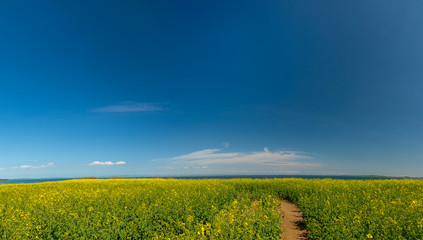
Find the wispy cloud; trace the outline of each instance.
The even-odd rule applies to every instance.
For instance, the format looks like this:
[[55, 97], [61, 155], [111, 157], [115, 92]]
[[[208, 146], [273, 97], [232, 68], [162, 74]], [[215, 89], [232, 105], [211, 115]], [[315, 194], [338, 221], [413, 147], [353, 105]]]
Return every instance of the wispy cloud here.
[[127, 163], [123, 161], [114, 162], [108, 161], [102, 162], [98, 161], [94, 161], [94, 162], [87, 164], [90, 166], [105, 166], [120, 165], [124, 165]]
[[198, 151], [184, 155], [172, 158], [172, 160], [183, 160], [194, 161], [198, 162], [199, 161], [206, 161], [220, 159], [229, 159], [240, 155], [240, 153], [216, 153], [218, 152], [222, 150], [223, 149], [207, 149], [199, 151]]
[[302, 160], [306, 159], [310, 160], [311, 156], [302, 152], [292, 151], [279, 151], [271, 152], [268, 148], [264, 148], [264, 150], [259, 152], [247, 152], [221, 153], [222, 149], [207, 149], [171, 158], [170, 160], [183, 164], [190, 165], [205, 166], [215, 164], [248, 164], [272, 166], [280, 166], [303, 167], [315, 167], [320, 166], [320, 163], [312, 162], [305, 162]]
[[12, 167], [12, 169], [37, 169], [46, 168], [53, 167], [56, 165], [53, 163], [48, 163], [48, 164], [36, 166], [30, 165], [22, 165], [18, 167]]
[[98, 108], [92, 110], [92, 112], [111, 113], [116, 113], [135, 112], [145, 112], [160, 111], [164, 111], [165, 109], [163, 105], [164, 104], [150, 103], [146, 103], [128, 102], [124, 102], [120, 104], [106, 106]]

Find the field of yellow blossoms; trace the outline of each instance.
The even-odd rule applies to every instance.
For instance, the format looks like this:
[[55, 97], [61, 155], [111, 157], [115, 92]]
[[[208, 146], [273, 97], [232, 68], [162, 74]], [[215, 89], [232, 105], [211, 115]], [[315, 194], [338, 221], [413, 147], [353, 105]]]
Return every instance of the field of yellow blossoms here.
[[281, 217], [277, 208], [278, 202], [277, 197], [286, 198], [299, 205], [304, 214], [309, 236], [313, 239], [423, 239], [423, 180], [375, 180], [371, 181], [280, 179], [255, 180], [247, 179], [216, 180], [136, 179], [86, 179], [45, 183], [0, 185], [0, 238], [5, 239], [279, 239]]

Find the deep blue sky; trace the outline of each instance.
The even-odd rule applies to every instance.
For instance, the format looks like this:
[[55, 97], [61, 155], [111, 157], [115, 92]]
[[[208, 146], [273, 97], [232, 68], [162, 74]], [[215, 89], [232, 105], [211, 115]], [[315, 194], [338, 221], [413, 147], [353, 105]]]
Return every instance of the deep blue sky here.
[[397, 1], [392, 0], [324, 1], [103, 1], [7, 1], [0, 4], [0, 178], [109, 176], [126, 175], [137, 176], [217, 174], [374, 174], [423, 176], [423, 0]]

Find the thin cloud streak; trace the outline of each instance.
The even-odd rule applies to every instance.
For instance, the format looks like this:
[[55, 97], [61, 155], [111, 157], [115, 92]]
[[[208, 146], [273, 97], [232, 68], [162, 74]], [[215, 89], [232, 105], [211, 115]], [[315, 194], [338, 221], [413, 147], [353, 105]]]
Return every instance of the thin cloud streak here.
[[102, 162], [98, 161], [94, 161], [94, 162], [87, 164], [90, 166], [107, 166], [120, 165], [124, 165], [127, 163], [123, 161], [114, 162], [108, 161]]
[[195, 152], [189, 154], [176, 157], [172, 158], [174, 160], [195, 160], [204, 159], [208, 160], [209, 159], [214, 159], [218, 158], [219, 159], [235, 157], [240, 155], [240, 153], [215, 153], [222, 150], [223, 149], [206, 149], [204, 150], [203, 150]]
[[153, 103], [143, 103], [129, 102], [125, 102], [125, 103], [114, 105], [107, 106], [98, 108], [91, 111], [91, 112], [106, 113], [116, 113], [135, 112], [148, 112], [159, 111], [163, 111], [165, 110], [163, 106], [159, 104]]
[[12, 169], [37, 169], [46, 168], [53, 167], [56, 165], [53, 163], [49, 163], [47, 164], [38, 166], [28, 165], [22, 165], [18, 167], [12, 167]]

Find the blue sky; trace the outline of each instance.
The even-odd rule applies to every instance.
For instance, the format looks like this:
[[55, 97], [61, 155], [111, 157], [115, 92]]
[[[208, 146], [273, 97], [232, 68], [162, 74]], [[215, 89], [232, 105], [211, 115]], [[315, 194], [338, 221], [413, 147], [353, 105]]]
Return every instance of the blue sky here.
[[0, 178], [45, 177], [198, 175], [231, 174], [370, 174], [423, 176], [423, 47], [423, 2], [418, 0], [402, 1], [385, 0], [331, 1], [287, 1], [10, 1], [0, 3]]

